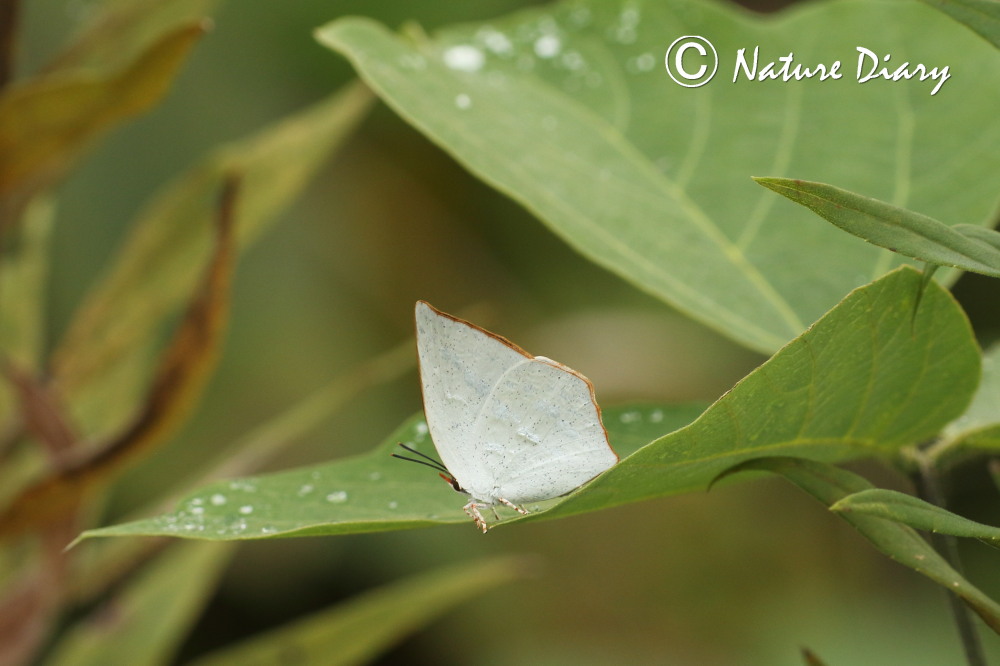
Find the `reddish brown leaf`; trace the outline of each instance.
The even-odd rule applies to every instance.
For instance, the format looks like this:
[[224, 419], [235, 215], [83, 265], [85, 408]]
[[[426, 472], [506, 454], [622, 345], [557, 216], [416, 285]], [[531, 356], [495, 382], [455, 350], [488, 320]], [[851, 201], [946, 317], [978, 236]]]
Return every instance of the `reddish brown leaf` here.
[[208, 267], [169, 346], [164, 353], [143, 406], [127, 428], [88, 458], [55, 473], [25, 490], [0, 517], [0, 537], [21, 534], [49, 521], [73, 514], [88, 492], [106, 483], [141, 456], [147, 454], [185, 415], [202, 388], [214, 364], [223, 334], [228, 304], [229, 286], [235, 255], [233, 230], [238, 179], [232, 176], [226, 181], [220, 202], [215, 249]]
[[4, 374], [14, 388], [19, 400], [21, 418], [26, 429], [31, 432], [42, 446], [57, 469], [69, 465], [71, 452], [77, 440], [74, 430], [69, 424], [58, 396], [54, 395], [51, 387], [44, 386], [29, 372], [9, 362], [3, 367]]

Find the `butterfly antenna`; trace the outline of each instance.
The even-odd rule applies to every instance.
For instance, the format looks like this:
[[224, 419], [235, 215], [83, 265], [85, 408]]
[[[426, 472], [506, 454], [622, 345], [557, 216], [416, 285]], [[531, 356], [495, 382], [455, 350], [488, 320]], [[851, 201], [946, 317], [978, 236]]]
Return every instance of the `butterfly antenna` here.
[[440, 462], [435, 459], [412, 448], [399, 442], [399, 446], [412, 453], [426, 460], [420, 460], [399, 455], [394, 452], [391, 456], [399, 459], [417, 463], [430, 467], [440, 472], [450, 474], [447, 468]]

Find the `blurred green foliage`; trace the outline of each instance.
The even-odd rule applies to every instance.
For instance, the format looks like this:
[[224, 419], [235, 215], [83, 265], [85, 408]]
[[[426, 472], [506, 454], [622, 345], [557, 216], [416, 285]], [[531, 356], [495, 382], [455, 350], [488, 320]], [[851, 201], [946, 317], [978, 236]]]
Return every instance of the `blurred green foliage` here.
[[[382, 105], [342, 144], [334, 161], [315, 164], [311, 184], [272, 217], [274, 227], [242, 255], [232, 288], [227, 338], [216, 371], [185, 425], [140, 463], [126, 470], [87, 512], [87, 524], [116, 522], [188, 485], [249, 431], [291, 413], [339, 377], [356, 387], [305, 419], [314, 430], [290, 426], [268, 446], [295, 443], [269, 465], [274, 470], [369, 451], [420, 407], [415, 376], [368, 378], [357, 369], [410, 337], [412, 301], [426, 297], [452, 311], [478, 306], [483, 325], [503, 321], [503, 333], [535, 352], [550, 355], [590, 376], [603, 404], [642, 399], [670, 402], [716, 399], [763, 360], [672, 311], [574, 253], [522, 209], [476, 179]], [[799, 664], [798, 645], [813, 647], [829, 663], [949, 663], [959, 651], [937, 590], [881, 557], [847, 526], [785, 487], [770, 483], [736, 485], [559, 521], [532, 523], [483, 537], [468, 527], [242, 544], [221, 574], [228, 552], [175, 554], [175, 559], [198, 562], [205, 577], [174, 575], [149, 585], [192, 601], [182, 619], [192, 622], [202, 604], [208, 607], [181, 645], [182, 626], [154, 658], [182, 661], [408, 575], [498, 552], [541, 554], [540, 576], [504, 587], [451, 614], [383, 658], [383, 663], [727, 663]], [[108, 274], [146, 201], [180, 173], [203, 173], [222, 144], [234, 145], [321, 101], [354, 80], [349, 64], [312, 40], [315, 27], [350, 14], [367, 15], [393, 28], [415, 19], [424, 29], [489, 18], [538, 3], [498, 0], [474, 3], [346, 2], [244, 0], [209, 10], [214, 26], [201, 38], [159, 105], [92, 144], [20, 232], [47, 257], [37, 339], [27, 340], [28, 355], [40, 359], [59, 348], [89, 290]], [[112, 582], [164, 546], [152, 542], [93, 542], [77, 547], [56, 591], [36, 584], [47, 567], [64, 567], [57, 553], [76, 532], [64, 529], [35, 544], [6, 544], [0, 552], [0, 597], [9, 613], [34, 588], [41, 606], [89, 611]], [[73, 0], [61, 3], [22, 3], [15, 72], [22, 80], [37, 75], [89, 20], [106, 8], [134, 3]], [[121, 370], [118, 386], [145, 387], [207, 260], [188, 256], [190, 285]], [[956, 510], [985, 523], [1000, 524], [994, 488], [984, 474], [960, 470]], [[963, 278], [955, 289], [983, 340], [996, 335], [995, 286]], [[966, 551], [970, 578], [994, 598], [1000, 590], [994, 563], [971, 543]], [[227, 169], [213, 173], [197, 202], [207, 241], [216, 212], [215, 195]], [[138, 48], [132, 44], [92, 55], [92, 66], [119, 68]], [[34, 626], [42, 662], [61, 658], [51, 647], [62, 626]], [[30, 456], [5, 456], [3, 474], [40, 474]], [[863, 469], [882, 486], [905, 488], [906, 481], [878, 466]], [[245, 474], [273, 449], [226, 475]], [[115, 617], [112, 605], [99, 607], [96, 622]], [[184, 2], [175, 5], [196, 12], [209, 3]], [[135, 406], [145, 394], [122, 391]], [[0, 412], [7, 413], [14, 398], [7, 393]], [[22, 284], [38, 283], [29, 269]], [[162, 34], [168, 18], [149, 35]]]

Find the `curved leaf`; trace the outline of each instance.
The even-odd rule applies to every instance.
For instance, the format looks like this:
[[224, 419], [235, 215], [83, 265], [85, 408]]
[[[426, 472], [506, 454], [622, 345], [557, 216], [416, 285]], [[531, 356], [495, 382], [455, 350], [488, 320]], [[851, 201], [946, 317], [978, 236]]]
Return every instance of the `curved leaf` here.
[[957, 229], [926, 216], [830, 185], [822, 183], [781, 178], [753, 178], [757, 183], [806, 207], [838, 227], [873, 244], [924, 262], [954, 267], [995, 277], [1000, 277], [1000, 251], [997, 240], [1000, 236], [994, 230], [965, 225]]
[[855, 292], [756, 371], [747, 376], [691, 426], [661, 438], [620, 463], [586, 487], [587, 493], [575, 493], [546, 515], [564, 515], [673, 493], [706, 488], [719, 473], [742, 460], [769, 455], [788, 455], [829, 460], [892, 452], [903, 446], [930, 438], [966, 407], [976, 386], [979, 364], [978, 349], [964, 314], [946, 291], [932, 282], [919, 300], [921, 277], [914, 269], [902, 268]]
[[855, 512], [887, 519], [926, 531], [964, 537], [978, 538], [1000, 546], [1000, 528], [990, 526], [967, 519], [921, 499], [901, 492], [886, 489], [872, 488], [850, 494], [835, 502], [829, 507], [831, 511], [843, 513]]
[[[997, 52], [939, 13], [913, 2], [820, 2], [760, 19], [726, 5], [692, 0], [611, 2], [574, 0], [439, 32], [431, 40], [412, 33], [403, 38], [366, 19], [348, 18], [321, 27], [319, 41], [342, 53], [387, 104], [483, 180], [522, 204], [582, 254], [744, 345], [771, 354], [851, 291], [905, 260], [856, 242], [755, 190], [749, 176], [760, 173], [791, 174], [834, 183], [944, 219], [986, 224], [996, 209], [998, 194], [993, 175], [1000, 170], [1000, 122], [992, 95], [981, 82], [1000, 73]], [[977, 75], [952, 78], [932, 97], [933, 82], [852, 81], [859, 44], [892, 56]], [[663, 68], [665, 49], [674, 37], [702, 34], [712, 40], [720, 59], [719, 74], [709, 85], [689, 89], [673, 85]], [[846, 74], [841, 80], [731, 81], [737, 50], [760, 45], [761, 66], [789, 53], [808, 66], [842, 60]]]
[[[695, 420], [697, 408], [633, 407], [606, 409], [603, 418], [612, 444], [622, 461], [569, 496], [527, 506], [533, 513], [515, 521], [564, 516], [706, 487], [718, 473], [740, 461], [765, 455], [788, 455], [833, 459], [892, 452], [898, 447], [928, 438], [965, 409], [975, 388], [980, 357], [967, 320], [948, 292], [935, 284], [928, 285], [914, 317], [921, 279], [917, 271], [905, 267], [850, 295], [846, 300], [735, 387]], [[468, 521], [460, 506], [465, 502], [432, 472], [388, 458], [398, 441], [433, 454], [425, 423], [416, 416], [372, 453], [351, 459], [270, 475], [209, 485], [182, 501], [175, 512], [151, 519], [86, 532], [83, 537], [137, 534], [151, 534], [213, 539], [263, 538], [274, 535], [319, 535], [409, 528]]]
[[[839, 512], [840, 516], [844, 518], [879, 550], [894, 560], [924, 575], [959, 597], [996, 632], [1000, 633], [1000, 606], [965, 579], [956, 571], [913, 529], [894, 521], [857, 512]], [[726, 471], [726, 476], [743, 471], [766, 471], [779, 474], [830, 508], [844, 498], [856, 493], [873, 490], [873, 486], [866, 480], [853, 473], [828, 464], [795, 458], [778, 457], [750, 460]]]

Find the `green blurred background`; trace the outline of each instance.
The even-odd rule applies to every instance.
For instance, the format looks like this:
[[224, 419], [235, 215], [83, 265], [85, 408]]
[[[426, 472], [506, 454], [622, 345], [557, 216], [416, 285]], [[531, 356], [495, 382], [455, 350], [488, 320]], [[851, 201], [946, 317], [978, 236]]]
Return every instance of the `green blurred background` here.
[[[186, 657], [414, 572], [498, 553], [538, 553], [542, 562], [538, 577], [494, 591], [442, 619], [383, 658], [381, 663], [490, 664], [796, 664], [800, 646], [808, 646], [832, 664], [955, 664], [961, 655], [940, 590], [877, 554], [842, 522], [779, 481], [747, 483], [570, 519], [496, 530], [484, 538], [471, 525], [410, 532], [244, 544], [186, 649]], [[582, 259], [516, 205], [475, 180], [382, 105], [238, 268], [226, 354], [193, 420], [165, 450], [125, 477], [109, 520], [160, 492], [240, 435], [356, 365], [412, 335], [412, 303], [420, 297], [451, 313], [476, 307], [476, 320], [534, 352], [558, 359], [591, 377], [603, 405], [636, 399], [713, 401], [764, 359], [736, 346]], [[57, 340], [81, 297], [115, 251], [135, 212], [156, 189], [220, 142], [236, 139], [327, 94], [353, 78], [347, 62], [314, 42], [311, 30], [339, 16], [363, 13], [396, 28], [411, 18], [428, 30], [457, 21], [486, 19], [534, 3], [500, 0], [474, 2], [244, 0], [226, 3], [164, 104], [116, 132], [96, 149], [61, 187], [51, 294], [51, 342]], [[362, 392], [312, 435], [271, 466], [277, 469], [359, 453], [376, 445], [421, 405], [414, 371], [397, 382]], [[86, 0], [24, 3], [20, 70], [35, 71], [92, 10]], [[995, 338], [999, 322], [994, 282], [964, 277], [956, 290], [984, 341]], [[985, 546], [969, 546], [972, 579], [996, 597], [1000, 584]], [[999, 517], [977, 509], [984, 479], [970, 471], [958, 511], [997, 524]], [[903, 481], [873, 466], [862, 469], [883, 484], [900, 488]]]

